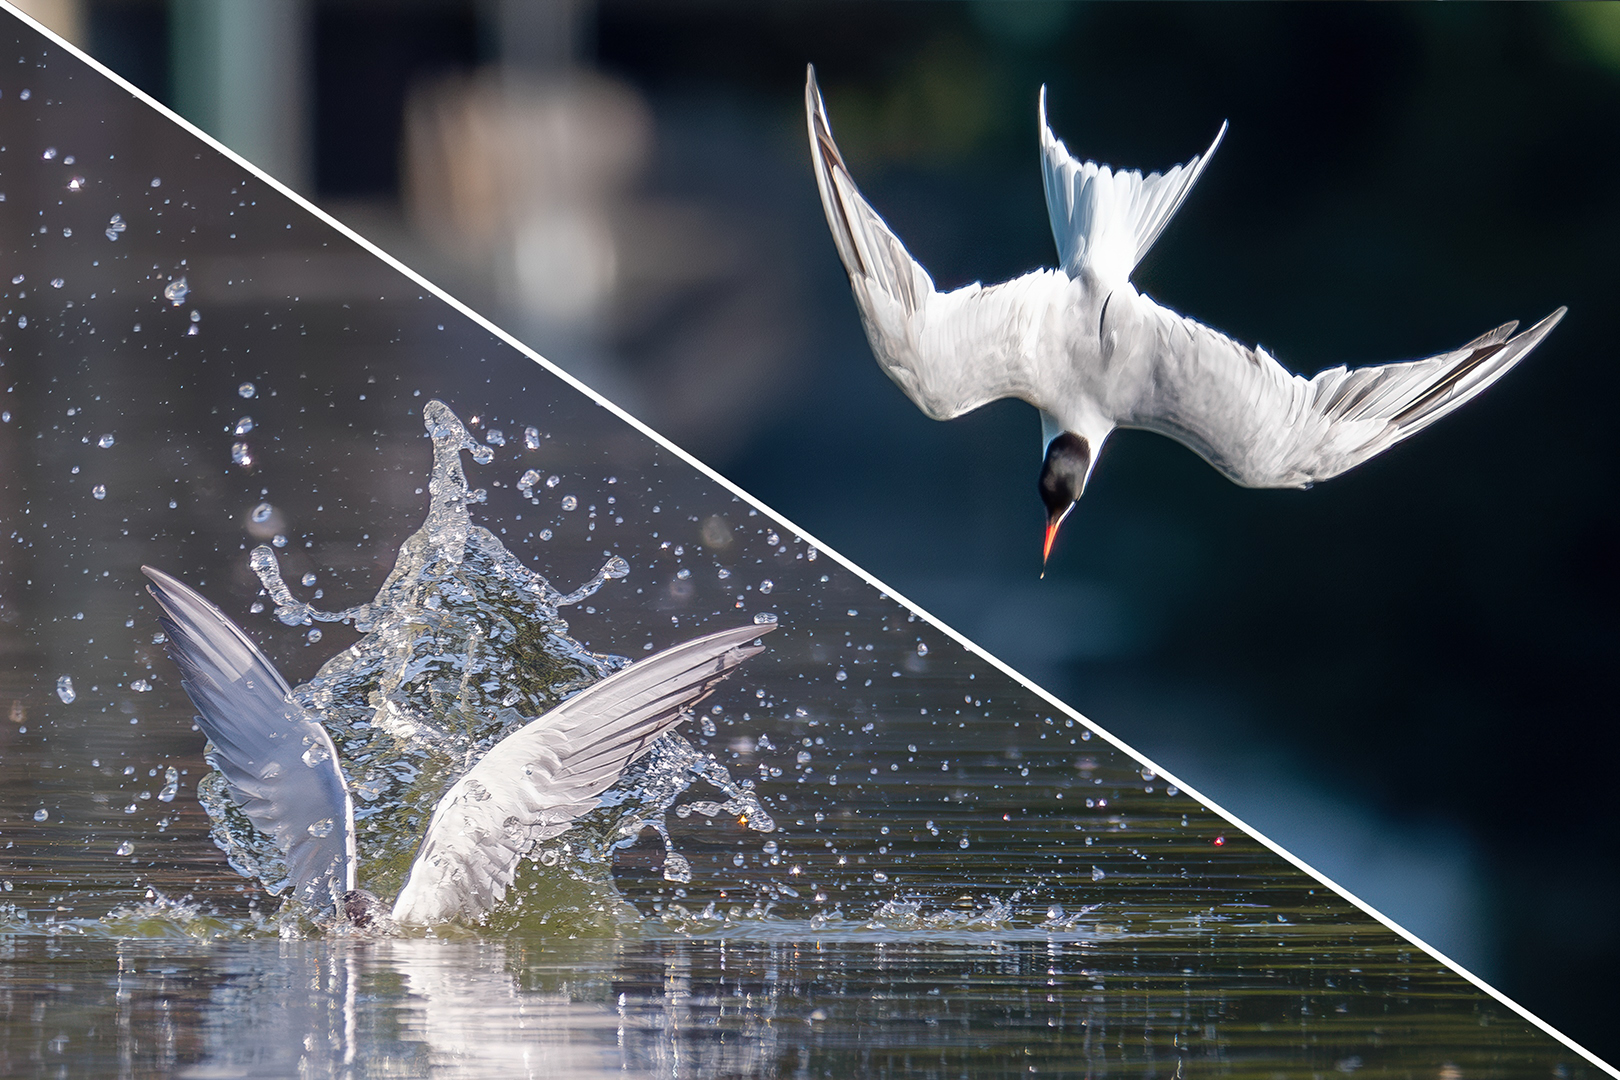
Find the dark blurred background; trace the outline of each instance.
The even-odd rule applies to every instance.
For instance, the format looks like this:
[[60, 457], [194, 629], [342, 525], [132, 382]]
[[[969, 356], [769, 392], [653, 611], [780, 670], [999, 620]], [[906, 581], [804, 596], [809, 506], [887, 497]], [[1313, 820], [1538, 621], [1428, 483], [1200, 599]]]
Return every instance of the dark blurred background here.
[[[1620, 547], [1611, 412], [1620, 376], [1606, 333], [1620, 247], [1620, 6], [1151, 6], [1026, 3], [456, 2], [449, 0], [58, 0], [23, 5], [92, 54], [614, 400], [1225, 807], [1602, 1055], [1620, 1057], [1611, 1019], [1620, 940], [1613, 682]], [[1410, 443], [1310, 493], [1242, 491], [1170, 441], [1127, 431], [1112, 441], [1041, 582], [1038, 422], [1029, 407], [1004, 401], [949, 425], [925, 420], [872, 362], [818, 205], [805, 150], [801, 94], [806, 61], [816, 62], [835, 130], [864, 191], [944, 288], [1053, 264], [1034, 139], [1036, 89], [1048, 84], [1053, 125], [1077, 154], [1128, 167], [1164, 168], [1203, 149], [1223, 118], [1233, 125], [1216, 163], [1135, 277], [1141, 290], [1245, 341], [1260, 341], [1296, 370], [1412, 357], [1456, 346], [1509, 318], [1533, 320], [1566, 303], [1572, 314], [1533, 358], [1483, 398]]]

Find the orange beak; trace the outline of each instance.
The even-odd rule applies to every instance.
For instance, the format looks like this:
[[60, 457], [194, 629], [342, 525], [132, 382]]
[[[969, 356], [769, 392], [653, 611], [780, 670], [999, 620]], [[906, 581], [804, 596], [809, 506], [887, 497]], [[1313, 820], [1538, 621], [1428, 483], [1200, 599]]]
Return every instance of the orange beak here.
[[1040, 577], [1044, 578], [1045, 569], [1059, 529], [1073, 507], [1073, 503], [1061, 514], [1049, 519], [1048, 525], [1046, 529], [1043, 547], [1043, 564]]

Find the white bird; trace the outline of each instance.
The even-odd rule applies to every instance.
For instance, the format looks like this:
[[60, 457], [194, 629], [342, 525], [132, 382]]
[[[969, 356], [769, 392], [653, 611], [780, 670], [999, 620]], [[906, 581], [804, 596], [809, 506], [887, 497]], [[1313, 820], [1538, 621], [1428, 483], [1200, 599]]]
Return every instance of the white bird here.
[[[503, 898], [524, 855], [537, 843], [565, 832], [632, 763], [743, 661], [764, 650], [750, 641], [777, 628], [774, 624], [757, 624], [705, 635], [636, 662], [571, 697], [497, 743], [439, 801], [391, 917], [401, 925], [426, 925], [457, 919], [479, 921]], [[199, 711], [201, 727], [216, 749], [210, 761], [224, 776], [236, 802], [255, 826], [281, 846], [296, 898], [316, 908], [332, 906], [362, 925], [372, 917], [377, 898], [356, 887], [356, 843], [352, 801], [330, 735], [295, 699], [288, 684], [245, 635], [216, 607], [177, 579], [147, 566], [171, 658], [182, 672], [182, 686]]]
[[1287, 370], [1263, 349], [1246, 347], [1137, 293], [1128, 277], [1187, 196], [1227, 131], [1224, 123], [1207, 152], [1167, 172], [1147, 175], [1074, 159], [1046, 123], [1044, 86], [1039, 109], [1044, 184], [1049, 214], [1062, 265], [987, 287], [977, 283], [943, 294], [858, 191], [832, 137], [812, 67], [807, 76], [806, 103], [811, 152], [824, 210], [879, 365], [927, 416], [944, 421], [1001, 398], [1016, 397], [1040, 409], [1045, 453], [1038, 488], [1047, 511], [1043, 566], [1064, 519], [1081, 496], [1104, 443], [1116, 428], [1142, 428], [1175, 438], [1241, 486], [1302, 488], [1344, 472], [1414, 434], [1479, 394], [1526, 356], [1565, 314], [1563, 306], [1517, 337], [1511, 321], [1452, 352], [1410, 362], [1357, 368], [1333, 367], [1308, 379]]

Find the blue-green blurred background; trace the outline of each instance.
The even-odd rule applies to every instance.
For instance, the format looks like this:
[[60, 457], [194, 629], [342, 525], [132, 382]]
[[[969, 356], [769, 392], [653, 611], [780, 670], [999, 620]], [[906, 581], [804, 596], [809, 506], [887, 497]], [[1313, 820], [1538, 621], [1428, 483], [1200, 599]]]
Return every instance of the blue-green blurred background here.
[[[1620, 366], [1607, 333], [1620, 242], [1620, 6], [1352, 6], [444, 0], [57, 0], [26, 5], [99, 58], [531, 344], [853, 560], [1600, 1054], [1620, 1056], [1611, 1018], [1620, 945], [1614, 683], [1620, 548], [1613, 414]], [[1246, 341], [1259, 341], [1296, 370], [1406, 358], [1453, 347], [1509, 318], [1533, 320], [1566, 303], [1572, 314], [1535, 355], [1476, 404], [1352, 474], [1305, 493], [1239, 490], [1171, 441], [1128, 431], [1112, 441], [1041, 582], [1038, 422], [1029, 407], [1005, 401], [948, 425], [925, 420], [873, 364], [817, 203], [802, 130], [803, 65], [816, 62], [837, 134], [864, 191], [942, 286], [999, 279], [1054, 261], [1037, 168], [1035, 98], [1046, 83], [1054, 127], [1077, 154], [1124, 166], [1162, 169], [1201, 150], [1224, 118], [1232, 131], [1199, 188], [1136, 275], [1143, 292]]]

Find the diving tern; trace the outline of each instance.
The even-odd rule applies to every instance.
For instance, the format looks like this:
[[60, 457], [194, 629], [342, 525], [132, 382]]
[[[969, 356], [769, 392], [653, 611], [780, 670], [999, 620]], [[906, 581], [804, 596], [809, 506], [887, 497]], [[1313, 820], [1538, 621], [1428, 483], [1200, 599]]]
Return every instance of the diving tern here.
[[928, 417], [945, 421], [1002, 398], [1019, 398], [1040, 410], [1044, 456], [1038, 487], [1047, 511], [1042, 573], [1060, 526], [1081, 496], [1108, 436], [1117, 428], [1141, 428], [1181, 441], [1237, 484], [1258, 488], [1301, 488], [1338, 475], [1418, 432], [1479, 394], [1526, 356], [1564, 316], [1563, 306], [1520, 335], [1512, 321], [1455, 350], [1410, 362], [1356, 368], [1332, 367], [1308, 379], [1285, 369], [1261, 347], [1249, 348], [1136, 292], [1129, 276], [1191, 191], [1227, 131], [1224, 123], [1206, 152], [1162, 174], [1122, 170], [1074, 159], [1047, 124], [1044, 86], [1038, 104], [1045, 195], [1062, 269], [1042, 269], [988, 288], [977, 282], [944, 294], [859, 192], [834, 140], [812, 66], [807, 73], [806, 104], [810, 146], [822, 204], [874, 353], [884, 371]]
[[[636, 662], [569, 698], [498, 742], [440, 798], [391, 917], [399, 925], [428, 925], [456, 919], [479, 921], [502, 899], [526, 853], [537, 843], [567, 831], [653, 742], [676, 725], [734, 669], [764, 648], [749, 643], [777, 626], [767, 622], [708, 634]], [[314, 907], [332, 907], [355, 923], [367, 923], [379, 908], [377, 899], [356, 886], [357, 855], [353, 805], [333, 741], [318, 721], [294, 699], [286, 681], [243, 633], [220, 610], [178, 579], [144, 566], [167, 639], [167, 652], [182, 673], [182, 687], [200, 712], [200, 726], [215, 748], [211, 763], [225, 776], [234, 800], [255, 826], [281, 846], [295, 897]]]

